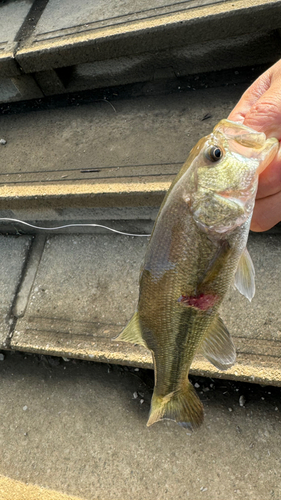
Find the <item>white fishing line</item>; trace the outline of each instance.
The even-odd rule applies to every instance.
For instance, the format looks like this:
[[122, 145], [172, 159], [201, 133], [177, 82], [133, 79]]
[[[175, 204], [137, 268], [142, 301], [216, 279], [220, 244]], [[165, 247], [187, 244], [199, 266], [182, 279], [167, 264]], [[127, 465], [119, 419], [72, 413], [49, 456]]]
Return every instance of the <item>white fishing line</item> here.
[[109, 227], [100, 224], [92, 223], [85, 223], [69, 224], [60, 226], [52, 227], [44, 227], [33, 225], [24, 221], [12, 218], [0, 218], [0, 221], [17, 223], [35, 229], [47, 231], [55, 231], [63, 229], [73, 227], [71, 228], [84, 227], [97, 227], [102, 228], [115, 233], [126, 236], [141, 237], [148, 237], [151, 235], [149, 234], [140, 234], [130, 233], [119, 231]]

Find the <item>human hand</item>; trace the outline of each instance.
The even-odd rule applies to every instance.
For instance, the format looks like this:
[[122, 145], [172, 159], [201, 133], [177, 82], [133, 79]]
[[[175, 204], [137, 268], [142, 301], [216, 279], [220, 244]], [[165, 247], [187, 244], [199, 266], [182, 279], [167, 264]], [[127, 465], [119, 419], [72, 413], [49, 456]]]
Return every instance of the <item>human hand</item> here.
[[[280, 60], [259, 77], [247, 90], [243, 95], [228, 117], [230, 120], [242, 123], [260, 132], [264, 132], [268, 138], [275, 137], [281, 142], [281, 60]], [[281, 150], [280, 146], [277, 155], [264, 171], [260, 174], [255, 206], [251, 224], [251, 230], [256, 231], [264, 231], [271, 228], [281, 220]]]

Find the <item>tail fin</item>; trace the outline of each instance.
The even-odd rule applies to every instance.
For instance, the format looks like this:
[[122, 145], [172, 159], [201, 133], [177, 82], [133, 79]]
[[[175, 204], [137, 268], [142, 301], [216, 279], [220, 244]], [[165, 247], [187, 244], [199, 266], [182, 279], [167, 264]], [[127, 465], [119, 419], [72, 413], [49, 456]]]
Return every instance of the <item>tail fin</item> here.
[[203, 406], [194, 389], [191, 383], [187, 380], [182, 388], [163, 397], [159, 397], [154, 392], [152, 397], [150, 415], [146, 426], [149, 426], [158, 421], [164, 419], [170, 419], [175, 421], [184, 426], [194, 428], [198, 427], [202, 424], [204, 416], [203, 411]]

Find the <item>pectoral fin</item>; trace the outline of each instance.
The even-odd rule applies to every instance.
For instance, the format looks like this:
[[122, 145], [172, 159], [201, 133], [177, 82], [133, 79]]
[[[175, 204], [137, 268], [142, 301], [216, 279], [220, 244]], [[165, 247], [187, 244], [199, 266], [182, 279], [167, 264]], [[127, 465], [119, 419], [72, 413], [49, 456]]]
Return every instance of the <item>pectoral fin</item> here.
[[216, 367], [221, 370], [225, 370], [232, 366], [235, 362], [236, 358], [236, 353], [235, 348], [231, 339], [230, 335], [221, 318], [217, 315], [208, 333], [201, 346], [201, 351], [204, 356]]
[[225, 265], [232, 251], [228, 241], [224, 240], [218, 244], [218, 248], [209, 264], [198, 281], [197, 288], [197, 293], [205, 290], [206, 286], [210, 285], [217, 276], [220, 271]]
[[136, 312], [131, 319], [127, 325], [119, 335], [114, 340], [118, 341], [122, 341], [140, 345], [146, 348], [148, 348], [142, 336], [141, 327], [139, 321], [139, 317], [138, 312]]
[[254, 296], [255, 292], [255, 272], [254, 268], [253, 263], [246, 247], [240, 258], [239, 262], [235, 276], [235, 285], [239, 292], [245, 296], [250, 302]]

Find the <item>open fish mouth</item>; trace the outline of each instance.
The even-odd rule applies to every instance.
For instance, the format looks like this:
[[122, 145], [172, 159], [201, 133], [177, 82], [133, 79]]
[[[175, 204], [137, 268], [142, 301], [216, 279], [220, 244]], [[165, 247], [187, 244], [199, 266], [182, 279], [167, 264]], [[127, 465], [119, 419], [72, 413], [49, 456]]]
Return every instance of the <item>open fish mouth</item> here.
[[265, 134], [262, 132], [258, 132], [244, 125], [228, 120], [221, 120], [213, 131], [214, 136], [221, 135], [229, 142], [229, 148], [237, 152], [247, 158], [256, 159], [260, 162], [259, 163], [257, 170], [258, 175], [271, 163], [277, 153], [279, 145], [279, 141], [273, 137], [267, 139]]
[[235, 141], [243, 146], [250, 148], [259, 148], [263, 147], [266, 141], [266, 135], [262, 132], [258, 132], [255, 130], [242, 124], [234, 122], [230, 120], [225, 119], [220, 121], [214, 128], [213, 133], [220, 132], [228, 140], [234, 139]]

